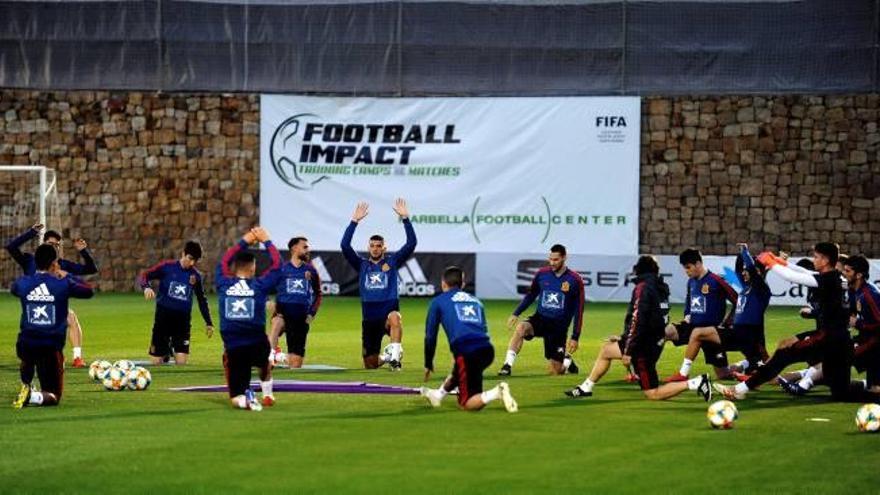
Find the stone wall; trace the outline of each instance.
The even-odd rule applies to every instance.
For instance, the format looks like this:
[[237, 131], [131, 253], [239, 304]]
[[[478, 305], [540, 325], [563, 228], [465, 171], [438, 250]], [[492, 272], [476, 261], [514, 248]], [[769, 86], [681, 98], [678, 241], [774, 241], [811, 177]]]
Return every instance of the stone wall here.
[[[103, 290], [130, 290], [137, 271], [164, 257], [175, 256], [186, 238], [199, 238], [208, 252], [201, 268], [209, 273], [225, 246], [258, 218], [259, 97], [255, 95], [207, 95], [89, 92], [29, 92], [0, 90], [0, 164], [43, 164], [58, 170], [63, 230], [68, 237], [85, 236], [101, 263], [100, 283]], [[691, 244], [713, 254], [733, 253], [735, 242], [747, 241], [757, 248], [765, 247], [803, 253], [816, 241], [829, 238], [840, 242], [845, 250], [880, 257], [880, 221], [871, 214], [880, 209], [880, 161], [878, 157], [878, 94], [845, 96], [712, 97], [646, 98], [643, 103], [641, 162], [641, 252], [674, 253]]]

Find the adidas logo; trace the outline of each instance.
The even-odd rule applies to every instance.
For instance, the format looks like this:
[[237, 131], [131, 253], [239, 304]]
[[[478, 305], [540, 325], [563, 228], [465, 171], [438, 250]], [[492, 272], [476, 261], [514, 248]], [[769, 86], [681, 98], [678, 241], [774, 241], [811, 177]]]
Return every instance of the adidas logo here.
[[55, 297], [49, 292], [45, 283], [41, 283], [40, 285], [31, 290], [29, 294], [25, 297], [28, 301], [43, 302], [55, 302]]
[[436, 292], [435, 286], [428, 281], [421, 266], [416, 258], [410, 258], [405, 265], [398, 269], [398, 278], [399, 276], [398, 289], [399, 293], [412, 296], [433, 296]]
[[316, 257], [311, 260], [311, 263], [317, 272], [321, 281], [321, 288], [322, 294], [333, 295], [338, 295], [340, 292], [340, 288], [339, 284], [334, 282], [329, 271], [323, 261], [321, 257]]
[[253, 296], [254, 292], [248, 285], [245, 280], [239, 280], [237, 283], [230, 287], [226, 291], [226, 296]]

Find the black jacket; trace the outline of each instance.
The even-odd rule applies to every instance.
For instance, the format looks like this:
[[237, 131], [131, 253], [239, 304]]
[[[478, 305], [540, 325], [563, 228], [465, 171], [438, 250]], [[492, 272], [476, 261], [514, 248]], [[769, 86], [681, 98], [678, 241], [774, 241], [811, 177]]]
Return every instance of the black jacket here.
[[626, 337], [624, 354], [632, 356], [638, 354], [653, 353], [663, 346], [665, 334], [665, 328], [669, 321], [669, 287], [661, 278], [654, 274], [644, 274], [637, 277], [626, 316], [624, 333]]

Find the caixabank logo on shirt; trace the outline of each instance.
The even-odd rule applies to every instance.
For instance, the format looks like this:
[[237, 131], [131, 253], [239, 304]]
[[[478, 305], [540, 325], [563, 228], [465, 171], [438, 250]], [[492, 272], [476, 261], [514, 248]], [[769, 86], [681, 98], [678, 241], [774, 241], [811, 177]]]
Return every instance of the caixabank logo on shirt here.
[[273, 168], [280, 179], [289, 186], [301, 190], [310, 190], [320, 183], [334, 176], [372, 176], [397, 175], [431, 177], [460, 175], [460, 167], [446, 164], [434, 165], [419, 162], [419, 151], [422, 146], [429, 145], [453, 146], [461, 143], [455, 124], [443, 123], [420, 123], [406, 124], [387, 122], [365, 122], [343, 123], [325, 119], [313, 113], [299, 113], [287, 118], [277, 126], [270, 140], [270, 158]]

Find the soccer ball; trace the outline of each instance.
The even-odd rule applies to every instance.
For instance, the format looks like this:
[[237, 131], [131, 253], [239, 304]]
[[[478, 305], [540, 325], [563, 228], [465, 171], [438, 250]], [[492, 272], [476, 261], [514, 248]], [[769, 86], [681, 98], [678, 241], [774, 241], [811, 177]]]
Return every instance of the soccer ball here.
[[712, 428], [719, 429], [729, 429], [733, 427], [735, 421], [738, 417], [738, 410], [733, 402], [726, 400], [721, 400], [710, 405], [707, 411], [707, 417]]
[[105, 373], [112, 367], [111, 363], [105, 360], [99, 360], [92, 362], [89, 368], [89, 376], [92, 380], [97, 382], [102, 381]]
[[[392, 361], [392, 346], [395, 344], [388, 344], [383, 348], [381, 357], [382, 361], [387, 363]], [[400, 356], [401, 362], [403, 357], [403, 350], [401, 347], [400, 352]]]
[[107, 390], [116, 391], [122, 390], [128, 385], [128, 371], [120, 369], [120, 368], [113, 366], [104, 374], [103, 381], [103, 385]]
[[863, 432], [877, 432], [880, 428], [880, 405], [876, 404], [865, 404], [860, 407], [856, 413], [855, 422], [859, 430]]
[[282, 352], [278, 352], [274, 354], [274, 365], [277, 367], [288, 367], [288, 357], [286, 353]]
[[120, 360], [113, 363], [113, 367], [118, 368], [126, 372], [131, 370], [135, 368], [136, 366], [134, 362], [129, 360]]
[[127, 387], [131, 390], [136, 390], [138, 391], [147, 389], [151, 383], [151, 373], [144, 367], [138, 366], [128, 372], [128, 380]]

